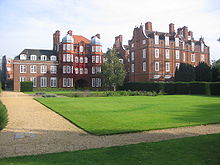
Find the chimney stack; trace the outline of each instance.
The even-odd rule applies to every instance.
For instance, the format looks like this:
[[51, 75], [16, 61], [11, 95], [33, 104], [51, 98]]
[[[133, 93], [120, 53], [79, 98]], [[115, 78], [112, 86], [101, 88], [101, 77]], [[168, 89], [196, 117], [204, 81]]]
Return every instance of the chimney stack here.
[[174, 25], [175, 24], [171, 23], [169, 25], [169, 32], [170, 34], [175, 33]]
[[100, 34], [96, 34], [96, 35], [100, 40]]
[[188, 27], [184, 26], [183, 29], [183, 35], [186, 41], [187, 39], [188, 41]]
[[192, 37], [190, 38], [193, 39], [193, 33], [194, 32], [190, 31], [188, 32], [188, 36]]
[[60, 43], [60, 32], [58, 29], [53, 35], [53, 50], [59, 51], [59, 48], [58, 47]]
[[113, 48], [120, 48], [120, 47], [122, 44], [123, 36], [121, 35], [115, 37], [115, 42], [113, 46]]
[[72, 30], [70, 30], [66, 33], [69, 34], [71, 37], [72, 35]]
[[152, 23], [151, 22], [147, 22], [146, 24], [145, 22], [145, 30], [148, 31], [152, 31]]

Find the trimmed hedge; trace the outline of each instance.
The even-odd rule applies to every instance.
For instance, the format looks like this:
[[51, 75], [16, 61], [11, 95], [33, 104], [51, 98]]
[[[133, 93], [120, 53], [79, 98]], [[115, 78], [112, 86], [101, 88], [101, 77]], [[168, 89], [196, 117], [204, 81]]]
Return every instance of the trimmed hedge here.
[[149, 91], [153, 92], [154, 91], [158, 93], [158, 92], [162, 91], [169, 95], [176, 94], [193, 94], [220, 95], [220, 82], [216, 83], [210, 82], [172, 82], [164, 83], [166, 82], [160, 83], [151, 83], [145, 82], [147, 83], [140, 82], [142, 83], [135, 82], [133, 83], [126, 83], [121, 89], [125, 90], [138, 91]]
[[210, 89], [211, 95], [220, 95], [220, 83], [210, 83]]
[[33, 90], [33, 82], [31, 81], [23, 81], [25, 82], [20, 82], [20, 91], [23, 92], [32, 92]]
[[5, 104], [4, 106], [0, 100], [0, 130], [1, 130], [6, 127], [6, 126], [8, 122], [8, 117], [7, 110], [5, 106]]

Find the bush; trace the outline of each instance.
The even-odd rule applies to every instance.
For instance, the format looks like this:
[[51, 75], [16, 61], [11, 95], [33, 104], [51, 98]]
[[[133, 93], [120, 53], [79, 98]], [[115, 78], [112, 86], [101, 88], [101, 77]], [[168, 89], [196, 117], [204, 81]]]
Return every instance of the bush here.
[[174, 84], [175, 88], [175, 94], [190, 94], [189, 85], [189, 83], [181, 82], [182, 83], [178, 82]]
[[172, 95], [176, 93], [175, 90], [175, 83], [164, 83], [163, 87], [163, 91], [167, 94]]
[[165, 83], [161, 83], [145, 82], [147, 83], [143, 82], [132, 82], [130, 83], [126, 83], [123, 88], [124, 90], [139, 91], [149, 91], [153, 92], [154, 91], [158, 93], [159, 92], [163, 89], [163, 84]]
[[189, 83], [190, 93], [193, 94], [206, 94], [206, 92], [207, 88], [205, 87], [207, 87], [205, 82], [199, 83], [201, 82], [192, 82], [194, 83]]
[[210, 83], [210, 87], [211, 95], [220, 95], [220, 83]]
[[23, 81], [25, 82], [20, 82], [20, 91], [23, 92], [32, 92], [33, 90], [33, 82], [31, 81]]
[[2, 83], [0, 81], [0, 94], [2, 91]]
[[6, 127], [8, 121], [8, 117], [7, 110], [5, 106], [5, 104], [4, 106], [0, 100], [0, 130], [1, 130]]

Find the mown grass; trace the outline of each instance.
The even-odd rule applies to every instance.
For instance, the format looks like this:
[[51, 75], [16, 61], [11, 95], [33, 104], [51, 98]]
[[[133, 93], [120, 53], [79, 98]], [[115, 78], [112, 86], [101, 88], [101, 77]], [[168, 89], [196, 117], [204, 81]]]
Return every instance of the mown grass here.
[[68, 98], [37, 98], [38, 101], [55, 111], [85, 130], [91, 133], [99, 135], [120, 133], [141, 131], [148, 130], [161, 129], [175, 127], [189, 126], [213, 123], [220, 123], [220, 97], [195, 96], [185, 95], [162, 95], [160, 96], [130, 96], [112, 97]]
[[71, 152], [67, 152], [51, 154], [40, 155], [9, 158], [0, 159], [0, 164], [5, 165], [11, 165], [9, 164], [18, 165], [77, 165], [135, 165], [139, 164], [148, 165], [220, 165], [220, 134], [214, 134], [212, 135], [206, 135], [195, 137], [186, 138], [166, 141], [150, 143], [143, 143], [132, 145], [123, 146], [88, 150]]

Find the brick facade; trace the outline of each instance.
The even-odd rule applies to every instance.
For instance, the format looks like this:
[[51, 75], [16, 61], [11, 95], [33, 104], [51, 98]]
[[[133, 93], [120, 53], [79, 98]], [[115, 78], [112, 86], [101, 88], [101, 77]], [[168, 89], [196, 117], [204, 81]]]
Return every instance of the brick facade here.
[[82, 36], [72, 34], [72, 31], [68, 31], [67, 35], [63, 38], [61, 43], [60, 40], [60, 32], [56, 31], [53, 35], [53, 50], [28, 49], [24, 49], [19, 55], [15, 57], [13, 65], [14, 67], [14, 90], [19, 92], [20, 88], [20, 81], [32, 81], [35, 88], [46, 87], [73, 88], [83, 88], [87, 87], [100, 88], [101, 86], [101, 76], [98, 74], [101, 70], [101, 65], [103, 61], [102, 46], [100, 42], [100, 35], [98, 34], [94, 36], [89, 40]]
[[183, 28], [178, 28], [177, 32], [176, 32], [172, 23], [169, 26], [169, 32], [166, 33], [162, 32], [158, 32], [153, 30], [151, 22], [146, 22], [145, 27], [142, 25], [139, 27], [134, 28], [133, 35], [132, 39], [128, 41], [129, 57], [128, 61], [129, 69], [128, 68], [129, 76], [129, 81], [132, 82], [162, 81], [171, 81], [175, 73], [176, 67], [181, 63], [188, 63], [196, 66], [203, 61], [210, 65], [210, 58], [209, 47], [205, 43], [203, 39], [195, 40], [191, 31], [188, 31], [188, 29], [185, 25]]

